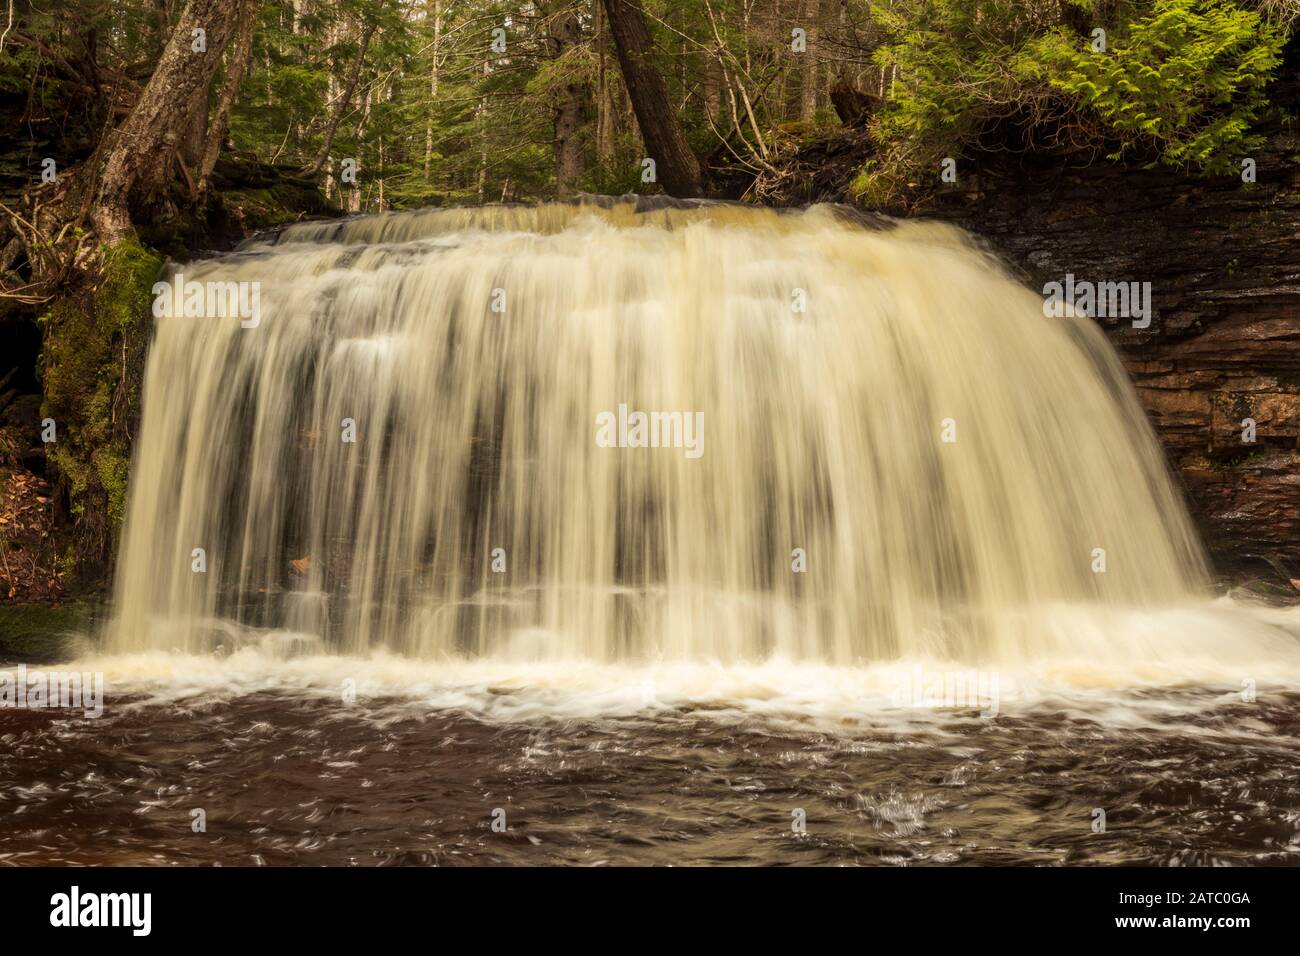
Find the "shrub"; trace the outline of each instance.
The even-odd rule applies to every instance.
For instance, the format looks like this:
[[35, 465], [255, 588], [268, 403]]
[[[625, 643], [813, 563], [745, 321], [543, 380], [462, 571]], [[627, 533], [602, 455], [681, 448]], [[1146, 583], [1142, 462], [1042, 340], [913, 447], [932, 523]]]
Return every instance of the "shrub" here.
[[[1001, 122], [1016, 126], [1022, 148], [1053, 149], [1162, 162], [1211, 174], [1231, 171], [1259, 142], [1251, 130], [1269, 107], [1265, 89], [1279, 63], [1285, 39], [1283, 26], [1232, 0], [1072, 0], [1069, 7], [1047, 0], [1015, 3], [991, 0], [902, 0], [878, 16], [888, 39], [876, 52], [876, 62], [894, 78], [889, 107], [877, 117], [872, 130], [881, 154], [854, 184], [859, 196], [877, 201], [895, 199], [922, 183], [935, 181], [941, 158], [966, 152]], [[1106, 30], [1105, 49], [1093, 49], [1092, 24]]]

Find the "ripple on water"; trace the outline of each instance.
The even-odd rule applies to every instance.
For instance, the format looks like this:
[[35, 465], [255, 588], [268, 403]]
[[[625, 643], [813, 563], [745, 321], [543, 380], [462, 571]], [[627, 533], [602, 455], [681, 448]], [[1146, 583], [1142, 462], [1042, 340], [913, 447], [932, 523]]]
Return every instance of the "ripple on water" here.
[[[111, 684], [104, 716], [94, 721], [54, 711], [0, 710], [0, 737], [10, 757], [0, 764], [0, 863], [340, 865], [607, 864], [1142, 864], [1179, 865], [1297, 863], [1300, 859], [1300, 692], [1276, 693], [1262, 705], [1234, 702], [1214, 689], [1083, 693], [1009, 706], [991, 720], [958, 713], [884, 714], [832, 731], [821, 714], [753, 713], [732, 702], [657, 702], [648, 710], [578, 715], [578, 704], [547, 697], [560, 716], [539, 719], [527, 685], [497, 692], [518, 698], [506, 712], [430, 704], [429, 699], [470, 701], [472, 686], [405, 697], [361, 697], [349, 708], [325, 692], [289, 688], [282, 681], [275, 688], [177, 692], [177, 687]], [[1106, 812], [1106, 832], [1091, 829], [1096, 807]], [[490, 829], [496, 809], [504, 810], [506, 832]], [[195, 810], [206, 815], [206, 832], [193, 832]], [[802, 835], [791, 824], [798, 809], [807, 823]], [[530, 715], [523, 721], [497, 720], [502, 712]]]

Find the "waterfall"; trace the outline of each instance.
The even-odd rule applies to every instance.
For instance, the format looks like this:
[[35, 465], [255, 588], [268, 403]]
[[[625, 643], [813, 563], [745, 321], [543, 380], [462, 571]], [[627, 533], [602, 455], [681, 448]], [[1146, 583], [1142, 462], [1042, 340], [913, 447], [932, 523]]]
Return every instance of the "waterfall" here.
[[[1122, 365], [1091, 319], [1045, 317], [1042, 302], [958, 231], [936, 223], [866, 223], [833, 206], [781, 212], [719, 204], [645, 204], [629, 200], [405, 213], [289, 228], [276, 239], [183, 267], [150, 349], [108, 649], [205, 652], [270, 633], [339, 655], [384, 652], [429, 659], [751, 662], [780, 659], [840, 666], [925, 656], [1005, 663], [1079, 651], [1109, 616], [1179, 607], [1205, 588], [1201, 549]], [[191, 287], [243, 290], [250, 314], [182, 308]]]

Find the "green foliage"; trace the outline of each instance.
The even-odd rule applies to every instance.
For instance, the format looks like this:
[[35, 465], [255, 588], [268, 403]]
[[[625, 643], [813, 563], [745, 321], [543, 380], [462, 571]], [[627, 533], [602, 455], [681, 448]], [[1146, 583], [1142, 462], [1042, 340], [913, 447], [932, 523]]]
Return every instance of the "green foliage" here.
[[100, 287], [93, 293], [67, 296], [55, 301], [43, 317], [45, 348], [42, 356], [43, 416], [55, 419], [59, 438], [46, 449], [66, 483], [73, 512], [80, 517], [91, 540], [90, 553], [111, 547], [123, 520], [126, 501], [126, 482], [130, 451], [119, 415], [139, 399], [133, 392], [139, 385], [129, 379], [124, 350], [142, 348], [146, 336], [141, 333], [150, 311], [151, 289], [162, 263], [160, 256], [130, 239], [113, 247], [105, 256]]
[[1045, 68], [1037, 56], [1042, 40], [1064, 38], [1059, 4], [1045, 0], [1018, 2], [1000, 0], [903, 0], [875, 13], [886, 37], [873, 56], [885, 76], [892, 77], [886, 92], [890, 103], [873, 125], [873, 134], [880, 147], [880, 159], [865, 169], [852, 186], [859, 199], [870, 205], [889, 205], [917, 187], [935, 181], [942, 158], [959, 156], [989, 127], [1000, 120], [1032, 125], [1060, 111]]
[[[297, 6], [287, 0], [275, 0], [262, 7], [251, 69], [244, 81], [230, 130], [237, 148], [255, 153], [260, 160], [288, 166], [306, 165], [319, 147], [328, 118], [357, 57], [364, 23], [378, 23], [364, 59], [357, 88], [342, 117], [331, 150], [325, 184], [335, 202], [356, 211], [416, 206], [428, 203], [501, 199], [501, 195], [538, 197], [550, 190], [548, 87], [537, 79], [545, 51], [518, 5], [491, 0], [420, 0], [408, 4], [383, 0], [329, 0]], [[492, 27], [507, 23], [507, 55], [497, 56], [489, 48]], [[356, 184], [339, 182], [340, 163], [344, 158], [357, 161]]]
[[[585, 163], [577, 188], [595, 192], [657, 192], [659, 187], [639, 180], [644, 151], [608, 30], [595, 0], [315, 0], [295, 5], [288, 0], [267, 0], [261, 10], [251, 68], [245, 79], [230, 128], [236, 147], [281, 165], [304, 165], [319, 146], [325, 119], [356, 54], [360, 24], [374, 20], [382, 24], [367, 54], [356, 94], [347, 109], [330, 153], [335, 162], [326, 181], [334, 202], [361, 212], [439, 203], [546, 199], [555, 196], [554, 116], [557, 103], [575, 89], [583, 107], [577, 138]], [[772, 140], [777, 126], [798, 113], [799, 61], [790, 53], [790, 10], [741, 0], [712, 0], [711, 4], [642, 0], [656, 46], [654, 58], [692, 146], [703, 156], [721, 148], [727, 160], [744, 164]], [[582, 30], [577, 44], [559, 50], [551, 37], [551, 25], [567, 12], [577, 16]], [[337, 182], [337, 160], [347, 157], [358, 162], [357, 188]], [[491, 50], [493, 28], [506, 30], [506, 52]], [[749, 96], [755, 120], [749, 121], [741, 89]], [[820, 119], [833, 117], [822, 94]], [[719, 56], [725, 61], [731, 92], [719, 69]]]
[[[1300, 20], [1297, 0], [853, 0], [787, 3], [774, 0], [641, 0], [654, 45], [650, 55], [690, 144], [722, 179], [782, 178], [790, 151], [840, 128], [829, 93], [841, 81], [885, 99], [872, 127], [879, 153], [854, 185], [860, 196], [881, 205], [936, 184], [940, 160], [984, 149], [1057, 150], [1225, 173], [1256, 143], [1251, 130], [1268, 114], [1267, 84], [1277, 68], [1285, 33]], [[427, 204], [552, 198], [556, 193], [555, 121], [560, 103], [580, 103], [576, 142], [583, 159], [576, 187], [590, 192], [659, 191], [639, 178], [645, 150], [598, 0], [259, 0], [251, 57], [230, 118], [229, 139], [244, 157], [294, 170], [309, 164], [320, 148], [356, 64], [368, 26], [375, 25], [353, 93], [342, 110], [321, 180], [332, 202], [349, 211], [374, 211]], [[14, 193], [32, 180], [35, 160], [57, 157], [61, 171], [88, 157], [146, 81], [182, 4], [137, 0], [79, 0], [68, 4], [21, 5], [9, 42], [0, 49], [1, 116], [25, 143], [0, 154], [0, 193]], [[253, 190], [234, 198], [260, 222], [276, 222], [277, 197]], [[1090, 33], [1099, 26], [1108, 34], [1106, 52], [1090, 49]], [[357, 162], [356, 184], [339, 181], [343, 159]], [[805, 29], [806, 51], [792, 50], [792, 28]], [[578, 35], [560, 38], [555, 28], [576, 18]], [[492, 30], [505, 30], [505, 51], [492, 49]]]
[[1268, 105], [1264, 88], [1281, 60], [1282, 33], [1265, 25], [1257, 12], [1241, 9], [1226, 0], [1157, 0], [1150, 14], [1132, 22], [1104, 54], [1048, 42], [1040, 44], [1043, 60], [1055, 68], [1051, 83], [1100, 116], [1120, 142], [1110, 157], [1117, 159], [1136, 148], [1154, 149], [1165, 164], [1197, 167], [1208, 173], [1237, 172], [1240, 158], [1259, 146], [1259, 138], [1249, 132]]
[[[916, 186], [933, 184], [942, 157], [956, 156], [978, 144], [987, 148], [1054, 149], [1103, 153], [1114, 159], [1134, 156], [1213, 174], [1237, 170], [1239, 159], [1259, 143], [1251, 130], [1269, 106], [1265, 90], [1279, 63], [1285, 36], [1253, 10], [1231, 0], [1139, 0], [1111, 3], [1076, 0], [1068, 8], [1046, 0], [1015, 3], [998, 0], [901, 0], [878, 14], [888, 40], [876, 50], [875, 62], [893, 78], [890, 106], [876, 120], [873, 131], [883, 157], [853, 185], [860, 199], [887, 204]], [[1106, 30], [1105, 50], [1094, 50], [1093, 26]]]

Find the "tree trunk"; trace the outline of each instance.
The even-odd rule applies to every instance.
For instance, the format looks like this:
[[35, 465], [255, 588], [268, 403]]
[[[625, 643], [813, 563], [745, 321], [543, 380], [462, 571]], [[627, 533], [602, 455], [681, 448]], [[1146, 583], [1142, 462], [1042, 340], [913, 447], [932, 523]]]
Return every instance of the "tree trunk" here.
[[800, 119], [807, 124], [815, 119], [817, 103], [817, 88], [818, 70], [816, 42], [818, 33], [817, 22], [819, 11], [819, 0], [805, 0], [804, 12], [802, 20], [806, 35], [806, 49], [802, 56], [803, 67], [801, 80]]
[[608, 32], [601, 0], [593, 0], [592, 9], [598, 56], [596, 103], [596, 124], [595, 135], [597, 164], [602, 183], [613, 163], [614, 143], [613, 110], [606, 67], [607, 62]]
[[669, 100], [663, 79], [650, 60], [651, 39], [639, 0], [603, 0], [624, 79], [647, 150], [656, 165], [657, 177], [666, 192], [677, 197], [695, 197], [701, 194], [701, 170], [697, 159], [690, 149], [677, 116]]
[[200, 164], [209, 128], [208, 119], [210, 104], [210, 91], [206, 88], [197, 90], [187, 109], [188, 118], [185, 123], [177, 147], [177, 157], [185, 166], [187, 170], [197, 169]]
[[206, 189], [208, 178], [211, 174], [219, 157], [229, 124], [229, 115], [251, 58], [257, 7], [255, 0], [245, 0], [233, 46], [227, 58], [226, 71], [218, 97], [215, 114], [210, 125], [196, 176], [200, 193]]
[[434, 110], [438, 95], [439, 83], [439, 62], [442, 27], [442, 0], [429, 0], [433, 22], [433, 40], [430, 73], [430, 103], [426, 123], [423, 174], [424, 182], [429, 183], [433, 148]]
[[[348, 211], [353, 212], [358, 212], [368, 205], [368, 197], [374, 181], [368, 177], [364, 194], [360, 182], [354, 183], [351, 188], [344, 190], [340, 184], [340, 191], [345, 192], [348, 198]], [[365, 134], [367, 130], [371, 113], [372, 103], [375, 98], [375, 90], [368, 90], [363, 101], [359, 118], [353, 130], [353, 139], [363, 145], [366, 141]], [[359, 163], [362, 156], [355, 157]]]
[[703, 73], [703, 93], [704, 111], [710, 123], [716, 125], [722, 117], [722, 99], [721, 90], [723, 83], [720, 66], [715, 58], [707, 57], [704, 62]]
[[[91, 219], [102, 242], [113, 246], [132, 233], [132, 214], [152, 211], [161, 203], [172, 174], [177, 149], [190, 117], [189, 108], [211, 84], [236, 21], [241, 0], [189, 0], [145, 89], [124, 123], [111, 137], [101, 175]], [[206, 49], [202, 53], [192, 50], [195, 29], [205, 31]]]
[[[554, 146], [557, 193], [561, 196], [571, 195], [583, 171], [583, 157], [578, 138], [578, 133], [582, 120], [583, 106], [582, 87], [575, 83], [567, 83], [554, 110]], [[563, 9], [553, 17], [550, 24], [549, 37], [554, 57], [558, 60], [570, 49], [581, 43], [581, 23], [573, 9]]]
[[358, 53], [346, 85], [340, 97], [336, 100], [326, 127], [323, 141], [314, 158], [301, 171], [304, 176], [315, 176], [325, 164], [339, 125], [358, 84], [368, 46], [376, 28], [376, 23], [372, 21], [366, 24], [359, 41]]
[[[480, 205], [485, 202], [488, 160], [487, 124], [486, 117], [486, 98], [481, 96], [475, 110], [475, 123], [479, 140], [480, 158], [477, 176], [477, 200]], [[489, 60], [483, 60], [483, 76], [487, 77], [490, 72]]]

